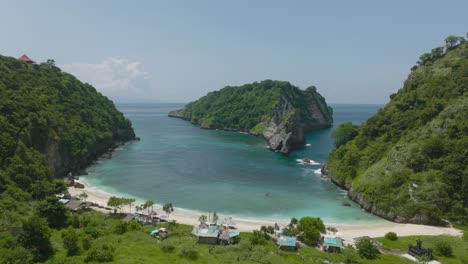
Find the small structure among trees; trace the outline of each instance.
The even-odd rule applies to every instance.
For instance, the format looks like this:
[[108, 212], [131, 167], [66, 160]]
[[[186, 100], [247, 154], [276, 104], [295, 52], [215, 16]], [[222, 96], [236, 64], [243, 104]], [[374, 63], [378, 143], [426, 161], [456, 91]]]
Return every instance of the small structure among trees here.
[[416, 239], [416, 245], [414, 246], [411, 244], [408, 245], [408, 254], [409, 254], [415, 257], [427, 257], [430, 261], [433, 257], [432, 254], [432, 250], [431, 248], [427, 248], [427, 249], [422, 247], [422, 240], [418, 239], [417, 241]]
[[32, 64], [36, 62], [31, 59], [25, 54], [18, 58], [19, 62], [20, 61]]

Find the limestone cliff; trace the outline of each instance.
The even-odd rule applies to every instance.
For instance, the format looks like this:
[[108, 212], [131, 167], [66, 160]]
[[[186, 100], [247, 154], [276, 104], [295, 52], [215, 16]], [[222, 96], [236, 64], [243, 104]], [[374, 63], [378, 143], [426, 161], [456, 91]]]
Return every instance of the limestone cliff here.
[[248, 84], [238, 87], [226, 87], [217, 92], [212, 92], [196, 101], [187, 104], [185, 108], [169, 112], [169, 117], [181, 118], [187, 120], [204, 128], [246, 132], [255, 135], [263, 136], [268, 142], [271, 149], [286, 154], [295, 149], [301, 148], [305, 143], [305, 132], [330, 127], [333, 121], [332, 116], [332, 109], [326, 105], [324, 98], [317, 92], [315, 87], [310, 87], [305, 90], [301, 90], [287, 82], [267, 80], [259, 83]]

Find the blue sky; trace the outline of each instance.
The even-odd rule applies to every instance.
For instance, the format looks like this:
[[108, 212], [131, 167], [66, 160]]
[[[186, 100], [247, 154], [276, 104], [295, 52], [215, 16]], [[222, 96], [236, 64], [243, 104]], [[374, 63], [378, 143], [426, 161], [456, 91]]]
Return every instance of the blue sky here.
[[436, 46], [443, 45], [444, 38], [450, 34], [464, 35], [468, 29], [468, 1], [262, 1], [258, 0], [214, 1], [28, 1], [0, 1], [0, 55], [18, 57], [25, 53], [38, 62], [51, 58], [63, 69], [94, 85], [102, 93], [119, 102], [153, 101], [170, 102], [188, 102], [227, 85], [237, 85], [267, 79], [286, 80], [303, 89], [314, 84], [329, 103], [386, 103], [390, 94], [398, 90], [419, 56]]

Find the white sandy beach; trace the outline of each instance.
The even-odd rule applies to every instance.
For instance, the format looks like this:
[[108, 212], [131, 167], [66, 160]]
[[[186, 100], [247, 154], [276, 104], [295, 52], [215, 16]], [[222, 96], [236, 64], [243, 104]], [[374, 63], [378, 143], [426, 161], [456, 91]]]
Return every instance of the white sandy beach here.
[[[328, 223], [324, 223], [328, 226], [332, 226], [338, 229], [338, 233], [336, 235], [342, 237], [346, 243], [352, 243], [354, 238], [363, 236], [376, 237], [383, 237], [386, 233], [391, 231], [396, 233], [400, 236], [419, 235], [443, 235], [462, 236], [462, 231], [452, 228], [430, 226], [410, 224], [400, 224], [388, 221], [381, 223], [350, 224]], [[87, 200], [106, 207], [108, 199], [113, 195], [89, 185], [86, 181], [79, 181], [85, 185], [85, 189], [69, 187], [68, 190], [72, 196], [77, 196], [84, 191], [88, 196]], [[263, 225], [273, 225], [277, 223], [282, 226], [289, 224], [284, 221], [276, 221], [257, 219], [249, 219], [233, 217], [233, 220], [240, 231], [251, 231], [259, 228]], [[178, 208], [174, 208], [174, 212], [170, 214], [170, 219], [175, 220], [179, 223], [193, 225], [198, 225], [198, 219], [201, 213], [197, 213], [196, 211], [186, 210]], [[159, 214], [165, 214], [162, 210], [160, 205], [155, 205], [154, 210]], [[145, 201], [136, 200], [135, 205], [141, 204]], [[220, 215], [220, 219], [228, 216]], [[128, 208], [124, 208], [123, 212], [128, 211]], [[101, 209], [105, 212], [109, 211]]]

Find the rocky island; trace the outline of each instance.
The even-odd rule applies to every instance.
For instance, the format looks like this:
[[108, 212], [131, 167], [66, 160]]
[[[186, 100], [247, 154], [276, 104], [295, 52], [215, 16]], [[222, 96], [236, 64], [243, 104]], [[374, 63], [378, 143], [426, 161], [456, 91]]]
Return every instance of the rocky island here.
[[327, 105], [324, 98], [319, 94], [314, 86], [302, 90], [292, 85], [289, 82], [266, 80], [261, 82], [257, 82], [236, 87], [228, 86], [218, 91], [211, 92], [199, 99], [186, 105], [183, 109], [176, 110], [169, 113], [169, 117], [181, 118], [207, 129], [218, 129], [243, 132], [263, 137], [268, 141], [270, 149], [286, 154], [295, 149], [303, 147], [305, 143], [305, 132], [326, 128], [331, 126], [333, 122], [332, 113], [332, 108]]
[[419, 65], [414, 66], [402, 89], [390, 96], [391, 100], [386, 106], [360, 126], [349, 123], [340, 125], [334, 133], [336, 148], [330, 153], [328, 162], [323, 170], [334, 182], [348, 190], [348, 196], [366, 210], [391, 221], [420, 224], [445, 224], [445, 219], [458, 223], [466, 223], [468, 214], [467, 185], [468, 143], [467, 138], [468, 124], [467, 120], [468, 112], [467, 82], [468, 70], [468, 44], [461, 38], [448, 37], [446, 47], [438, 47], [420, 57]]

